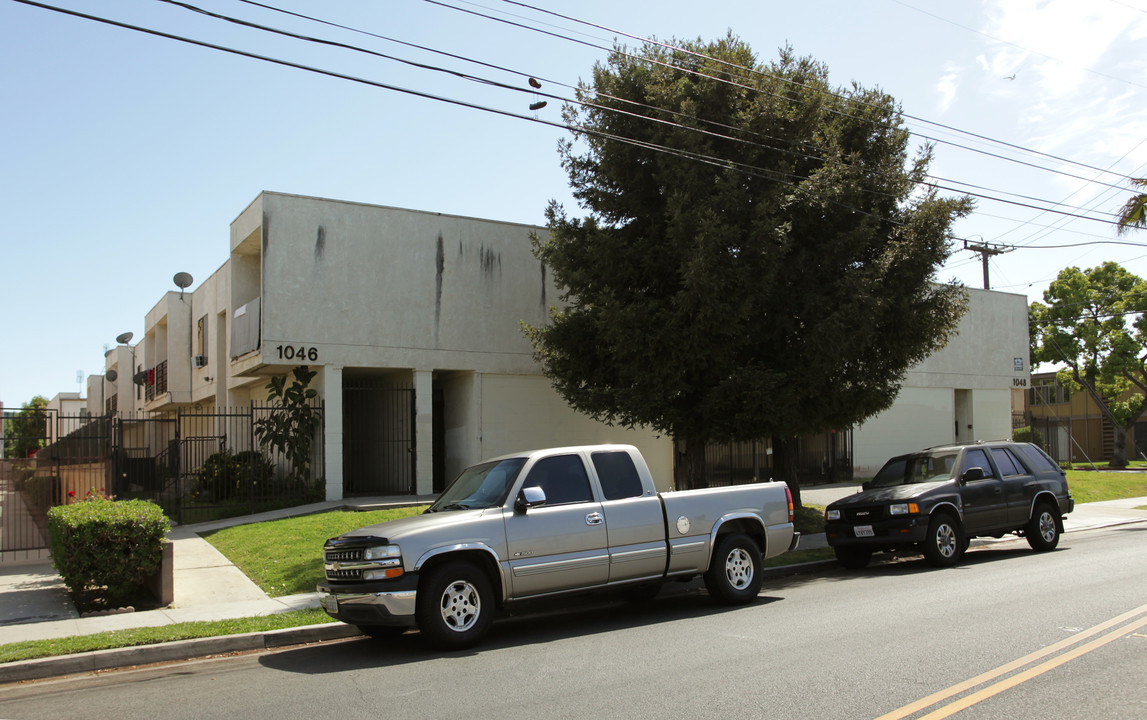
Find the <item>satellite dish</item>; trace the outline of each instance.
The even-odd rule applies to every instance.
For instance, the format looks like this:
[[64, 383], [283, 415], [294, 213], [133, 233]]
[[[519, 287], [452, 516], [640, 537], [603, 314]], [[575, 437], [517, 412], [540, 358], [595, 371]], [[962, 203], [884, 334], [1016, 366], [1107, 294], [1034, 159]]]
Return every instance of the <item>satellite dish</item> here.
[[106, 381], [114, 383], [118, 379], [118, 372], [114, 369], [109, 369], [105, 374]]
[[190, 286], [193, 282], [193, 277], [188, 272], [178, 272], [173, 276], [173, 283], [181, 289], [181, 298], [183, 294], [183, 290]]
[[123, 333], [119, 335], [115, 338], [118, 344], [125, 344], [129, 343], [133, 336], [132, 332], [128, 331]]

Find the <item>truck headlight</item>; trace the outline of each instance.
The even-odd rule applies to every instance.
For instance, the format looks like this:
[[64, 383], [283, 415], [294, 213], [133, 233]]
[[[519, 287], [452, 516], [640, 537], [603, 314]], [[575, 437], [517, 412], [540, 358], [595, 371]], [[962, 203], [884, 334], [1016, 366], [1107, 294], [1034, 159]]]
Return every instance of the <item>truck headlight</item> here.
[[381, 560], [395, 558], [401, 558], [401, 552], [399, 547], [395, 545], [386, 545], [384, 546], [377, 546], [366, 548], [363, 556], [365, 560]]
[[893, 504], [889, 506], [889, 514], [893, 516], [915, 514], [919, 512], [917, 504], [913, 503], [901, 503], [899, 504]]
[[826, 520], [831, 521], [837, 521], [841, 519], [841, 514], [839, 509], [829, 509], [825, 511], [825, 516]]

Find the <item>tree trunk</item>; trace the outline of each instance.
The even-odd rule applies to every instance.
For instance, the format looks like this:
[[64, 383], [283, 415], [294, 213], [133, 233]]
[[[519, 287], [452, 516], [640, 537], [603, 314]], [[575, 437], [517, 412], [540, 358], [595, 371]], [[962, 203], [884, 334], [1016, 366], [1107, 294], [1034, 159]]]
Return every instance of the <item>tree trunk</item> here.
[[685, 448], [684, 459], [684, 472], [679, 489], [691, 489], [708, 487], [706, 472], [705, 452], [707, 444], [702, 438], [695, 436], [690, 436], [685, 438], [684, 444]]
[[792, 495], [794, 507], [802, 507], [800, 485], [797, 470], [795, 442], [795, 438], [772, 436], [774, 478], [785, 482], [788, 486]]
[[1127, 430], [1115, 425], [1113, 431], [1114, 436], [1113, 441], [1113, 455], [1108, 464], [1108, 467], [1121, 469], [1126, 468], [1129, 464], [1126, 446]]

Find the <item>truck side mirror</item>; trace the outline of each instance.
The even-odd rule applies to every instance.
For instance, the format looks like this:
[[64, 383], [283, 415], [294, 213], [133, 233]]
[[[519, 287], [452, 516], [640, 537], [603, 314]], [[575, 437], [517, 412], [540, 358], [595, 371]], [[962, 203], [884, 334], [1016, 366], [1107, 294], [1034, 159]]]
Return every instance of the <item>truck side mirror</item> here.
[[961, 477], [961, 482], [965, 484], [969, 482], [985, 479], [987, 476], [983, 468], [976, 466], [978, 467], [973, 467], [966, 470]]
[[541, 506], [546, 503], [546, 498], [544, 490], [541, 487], [535, 486], [521, 488], [515, 502], [515, 510], [520, 513], [524, 513], [530, 508]]

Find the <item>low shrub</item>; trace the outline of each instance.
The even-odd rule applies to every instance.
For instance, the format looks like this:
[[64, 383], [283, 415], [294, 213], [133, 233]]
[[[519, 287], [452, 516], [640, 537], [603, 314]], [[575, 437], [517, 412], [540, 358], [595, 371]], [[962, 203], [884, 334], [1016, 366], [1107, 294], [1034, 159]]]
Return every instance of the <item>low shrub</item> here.
[[197, 474], [197, 483], [192, 493], [193, 499], [208, 502], [220, 502], [236, 499], [249, 499], [260, 492], [266, 492], [274, 476], [274, 467], [270, 460], [260, 452], [252, 450], [243, 451], [233, 454], [227, 450], [222, 450], [211, 455], [206, 459]]
[[162, 561], [162, 545], [171, 524], [158, 505], [142, 500], [116, 501], [97, 496], [72, 504], [51, 508], [48, 513], [50, 550], [54, 566], [63, 579], [78, 610], [83, 611], [120, 607], [139, 597], [149, 577], [155, 573]]
[[1039, 430], [1028, 426], [1013, 429], [1013, 440], [1017, 442], [1029, 442], [1046, 449], [1044, 445], [1043, 437]]
[[26, 500], [31, 507], [41, 512], [61, 501], [59, 497], [60, 489], [60, 479], [56, 476], [29, 476], [24, 481], [23, 488], [26, 493]]

